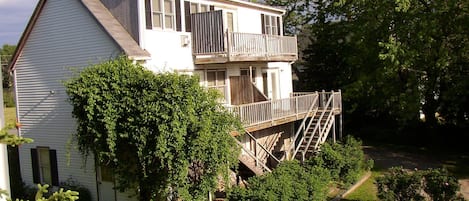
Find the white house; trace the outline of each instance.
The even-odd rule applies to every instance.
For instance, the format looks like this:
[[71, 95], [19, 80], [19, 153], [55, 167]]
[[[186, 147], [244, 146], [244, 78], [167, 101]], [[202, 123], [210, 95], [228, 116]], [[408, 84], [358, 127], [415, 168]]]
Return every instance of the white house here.
[[33, 138], [35, 142], [20, 147], [21, 175], [26, 184], [47, 183], [55, 185], [72, 177], [90, 190], [94, 200], [130, 200], [125, 194], [113, 190], [113, 181], [106, 170], [95, 166], [93, 156], [86, 158], [86, 162], [76, 149], [73, 136], [77, 125], [71, 114], [72, 108], [68, 101], [63, 82], [88, 65], [111, 59], [123, 54], [155, 72], [172, 71], [200, 76], [202, 85], [220, 90], [224, 96], [223, 103], [239, 116], [245, 125], [246, 133], [238, 140], [243, 150], [240, 157], [241, 167], [249, 173], [261, 174], [272, 169], [282, 160], [294, 158], [303, 159], [316, 151], [331, 132], [334, 137], [341, 110], [340, 92], [294, 93], [292, 87], [291, 64], [297, 60], [297, 42], [295, 36], [283, 36], [282, 17], [285, 11], [279, 8], [238, 0], [40, 0], [19, 43], [10, 68], [14, 75], [18, 120], [22, 125], [18, 132], [21, 136]]

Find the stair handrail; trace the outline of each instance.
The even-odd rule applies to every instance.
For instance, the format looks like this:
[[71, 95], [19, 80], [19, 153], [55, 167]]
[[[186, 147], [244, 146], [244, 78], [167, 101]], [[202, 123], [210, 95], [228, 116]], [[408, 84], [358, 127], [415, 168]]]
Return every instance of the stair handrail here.
[[328, 134], [328, 127], [329, 129], [331, 125], [327, 125], [332, 123], [332, 121], [331, 120], [334, 115], [333, 114], [332, 109], [328, 116], [326, 120], [326, 126], [322, 129], [324, 130], [320, 131], [320, 135], [317, 142], [315, 143], [314, 148], [316, 150], [318, 149], [319, 145], [325, 142], [327, 136], [327, 134], [325, 138], [324, 136], [327, 132]]
[[[278, 132], [273, 135], [267, 136], [265, 141], [264, 143], [264, 147], [268, 150], [273, 150], [275, 148], [276, 142], [281, 136], [283, 132]], [[263, 160], [264, 160], [263, 158], [268, 156], [268, 155], [267, 151], [265, 154], [259, 156], [260, 159]], [[281, 161], [281, 159], [278, 159], [278, 161]]]
[[247, 131], [245, 131], [248, 136], [253, 139], [256, 144], [257, 145], [261, 147], [267, 154], [273, 158], [279, 163], [280, 163], [280, 160], [276, 157], [261, 144], [258, 141], [254, 136]]
[[[306, 130], [305, 124], [307, 119], [308, 119], [310, 113], [312, 113], [315, 108], [316, 103], [318, 100], [319, 95], [317, 91], [315, 93], [316, 95], [313, 100], [311, 105], [306, 114], [304, 119], [302, 121], [299, 127], [299, 128], [303, 127], [303, 132], [304, 131]], [[289, 151], [293, 151], [296, 152], [295, 144], [298, 137], [302, 130], [302, 129], [298, 129], [298, 130], [295, 135], [293, 139], [292, 144], [289, 148]], [[292, 159], [293, 159], [295, 154], [293, 154], [291, 158]], [[314, 116], [317, 111], [315, 109]], [[310, 125], [311, 121], [310, 123], [307, 125]], [[319, 105], [318, 106], [319, 108]], [[304, 135], [303, 136], [304, 138]]]
[[[313, 134], [308, 141], [308, 142], [305, 147], [305, 150], [308, 150], [314, 137], [316, 134], [316, 132], [318, 129], [321, 125], [321, 123], [320, 123], [325, 114], [327, 109], [331, 103], [333, 98], [333, 96], [330, 96], [329, 99], [323, 107], [324, 108], [322, 112], [321, 113], [320, 117], [319, 117], [317, 122], [318, 122], [315, 127], [312, 133], [314, 133]], [[320, 139], [322, 135], [323, 134], [319, 133], [319, 137], [318, 141], [320, 141]], [[298, 151], [295, 151], [294, 156], [295, 156]], [[332, 114], [332, 111], [331, 112]]]
[[229, 135], [233, 137], [235, 141], [249, 156], [255, 160], [256, 164], [257, 167], [260, 164], [262, 168], [263, 168], [269, 172], [273, 171], [269, 168], [263, 163], [259, 163], [258, 160], [259, 160], [252, 151], [244, 147], [244, 145], [240, 142], [239, 141], [237, 138], [231, 135]]

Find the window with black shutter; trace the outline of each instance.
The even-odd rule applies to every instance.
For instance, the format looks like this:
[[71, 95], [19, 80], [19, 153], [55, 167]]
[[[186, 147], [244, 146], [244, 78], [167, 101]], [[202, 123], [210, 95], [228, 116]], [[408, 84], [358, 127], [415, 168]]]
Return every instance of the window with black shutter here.
[[33, 182], [36, 183], [49, 184], [55, 186], [59, 185], [58, 173], [57, 162], [57, 155], [56, 150], [52, 150], [47, 147], [38, 147], [31, 150], [32, 169], [33, 173]]

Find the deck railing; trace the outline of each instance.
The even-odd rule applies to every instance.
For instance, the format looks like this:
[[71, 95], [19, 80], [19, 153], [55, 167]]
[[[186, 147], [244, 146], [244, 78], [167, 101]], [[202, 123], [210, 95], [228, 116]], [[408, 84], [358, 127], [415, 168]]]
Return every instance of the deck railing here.
[[266, 57], [288, 55], [292, 55], [296, 56], [298, 51], [297, 48], [297, 40], [296, 36], [291, 37], [289, 36], [282, 36], [262, 34], [242, 33], [233, 32], [228, 34], [228, 49], [229, 56], [238, 56], [242, 55], [256, 57]]
[[331, 109], [341, 112], [341, 92], [326, 92], [306, 92], [294, 93], [288, 98], [245, 104], [241, 105], [229, 106], [231, 111], [238, 115], [244, 126], [252, 126], [293, 116], [305, 115], [313, 104], [321, 107], [326, 103], [322, 103], [323, 99], [327, 101], [330, 96], [333, 96]]
[[[220, 43], [216, 43], [204, 39], [193, 41], [194, 45], [193, 52], [194, 55], [202, 55], [225, 54], [228, 58], [245, 57], [263, 57], [267, 59], [272, 57], [285, 56], [290, 56], [297, 57], [298, 53], [296, 36], [282, 36], [262, 34], [243, 33], [233, 32], [226, 32], [222, 34], [226, 44]], [[217, 49], [219, 51], [213, 51], [213, 49]], [[213, 48], [214, 44], [217, 48]]]

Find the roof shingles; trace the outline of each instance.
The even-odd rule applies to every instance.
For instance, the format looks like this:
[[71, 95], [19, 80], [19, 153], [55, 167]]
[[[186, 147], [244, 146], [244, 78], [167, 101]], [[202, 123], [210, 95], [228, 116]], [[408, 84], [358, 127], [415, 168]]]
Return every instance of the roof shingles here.
[[102, 3], [98, 0], [82, 0], [83, 5], [87, 8], [90, 12], [104, 29], [114, 40], [122, 49], [126, 55], [130, 58], [138, 60], [150, 58], [150, 54], [146, 51], [140, 48], [140, 47], [137, 43], [118, 21]]

